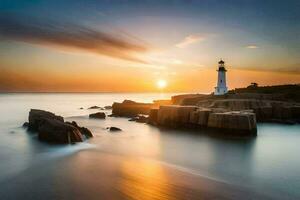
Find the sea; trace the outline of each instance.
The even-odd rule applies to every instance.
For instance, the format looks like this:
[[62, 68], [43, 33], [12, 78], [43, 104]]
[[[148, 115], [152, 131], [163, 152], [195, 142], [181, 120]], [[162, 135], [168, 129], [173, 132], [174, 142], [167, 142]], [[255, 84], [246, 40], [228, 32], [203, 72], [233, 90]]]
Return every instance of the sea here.
[[[176, 94], [164, 93], [2, 93], [0, 99], [0, 199], [139, 199], [143, 200], [152, 199], [300, 199], [300, 125], [289, 125], [266, 123], [258, 124], [258, 137], [245, 139], [237, 138], [224, 138], [207, 135], [204, 130], [181, 130], [160, 128], [146, 124], [128, 121], [128, 118], [114, 117], [108, 117], [104, 120], [100, 119], [89, 119], [88, 114], [98, 111], [93, 109], [87, 109], [91, 106], [105, 106], [128, 99], [140, 102], [151, 102], [156, 99], [167, 99]], [[66, 121], [76, 121], [79, 125], [89, 128], [95, 136], [81, 143], [65, 145], [54, 145], [39, 141], [36, 135], [23, 128], [22, 124], [28, 120], [28, 115], [31, 108], [47, 110], [64, 117]], [[106, 128], [112, 126], [122, 128], [121, 132], [109, 132]], [[106, 114], [110, 114], [112, 110], [105, 110]]]

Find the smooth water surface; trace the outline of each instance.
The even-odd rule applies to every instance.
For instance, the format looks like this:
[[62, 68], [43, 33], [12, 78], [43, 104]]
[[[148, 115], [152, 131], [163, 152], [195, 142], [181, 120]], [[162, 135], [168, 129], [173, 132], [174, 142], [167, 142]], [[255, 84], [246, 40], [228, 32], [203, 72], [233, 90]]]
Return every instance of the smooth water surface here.
[[[125, 99], [129, 99], [144, 102], [150, 102], [154, 99], [168, 99], [172, 94], [115, 94], [0, 94], [0, 132], [1, 136], [0, 145], [0, 185], [2, 189], [0, 193], [0, 199], [11, 199], [23, 197], [34, 199], [80, 198], [96, 199], [100, 196], [104, 199], [200, 199], [205, 192], [220, 190], [229, 198], [240, 199], [242, 194], [256, 194], [273, 199], [300, 199], [300, 125], [259, 124], [258, 129], [258, 137], [251, 139], [227, 139], [207, 136], [204, 132], [165, 129], [161, 129], [145, 124], [130, 122], [125, 118], [115, 118], [109, 117], [105, 120], [88, 119], [88, 114], [97, 111], [86, 109], [94, 105], [103, 106], [110, 105], [115, 101], [121, 102]], [[50, 145], [37, 140], [36, 135], [28, 133], [21, 126], [27, 119], [30, 108], [44, 109], [55, 113], [64, 116], [67, 121], [77, 121], [79, 125], [88, 127], [93, 133], [95, 137], [83, 143], [72, 145]], [[123, 132], [109, 133], [105, 128], [110, 126], [116, 126], [122, 128]], [[226, 187], [230, 187], [234, 191], [242, 191], [237, 194], [226, 194]]]

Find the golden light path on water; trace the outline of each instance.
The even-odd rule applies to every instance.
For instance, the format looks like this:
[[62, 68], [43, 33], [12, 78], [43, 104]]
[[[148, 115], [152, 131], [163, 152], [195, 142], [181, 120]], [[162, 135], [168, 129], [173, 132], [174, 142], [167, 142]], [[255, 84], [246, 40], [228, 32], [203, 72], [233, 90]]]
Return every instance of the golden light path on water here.
[[138, 200], [142, 199], [145, 200], [161, 199], [170, 200], [177, 199], [174, 195], [174, 188], [169, 179], [165, 171], [166, 169], [157, 163], [145, 160], [127, 160], [122, 163], [121, 168], [121, 172], [124, 177], [119, 181], [121, 193], [122, 192], [131, 199]]

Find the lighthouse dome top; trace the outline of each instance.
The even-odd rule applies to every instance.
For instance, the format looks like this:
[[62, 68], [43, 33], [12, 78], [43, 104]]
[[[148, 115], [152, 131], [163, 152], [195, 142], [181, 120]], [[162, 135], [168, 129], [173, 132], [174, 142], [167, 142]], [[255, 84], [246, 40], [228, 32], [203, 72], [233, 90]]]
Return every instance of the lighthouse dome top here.
[[220, 64], [224, 64], [225, 62], [221, 59], [218, 63]]

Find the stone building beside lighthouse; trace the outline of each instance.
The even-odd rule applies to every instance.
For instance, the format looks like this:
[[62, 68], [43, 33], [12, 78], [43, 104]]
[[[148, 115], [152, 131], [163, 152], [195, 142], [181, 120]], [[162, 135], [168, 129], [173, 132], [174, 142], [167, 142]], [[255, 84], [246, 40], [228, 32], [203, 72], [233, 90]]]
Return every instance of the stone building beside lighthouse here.
[[217, 70], [218, 74], [217, 87], [216, 85], [214, 95], [223, 95], [227, 93], [228, 89], [227, 90], [226, 79], [226, 72], [227, 70], [225, 68], [225, 62], [221, 59], [218, 63], [219, 65]]

